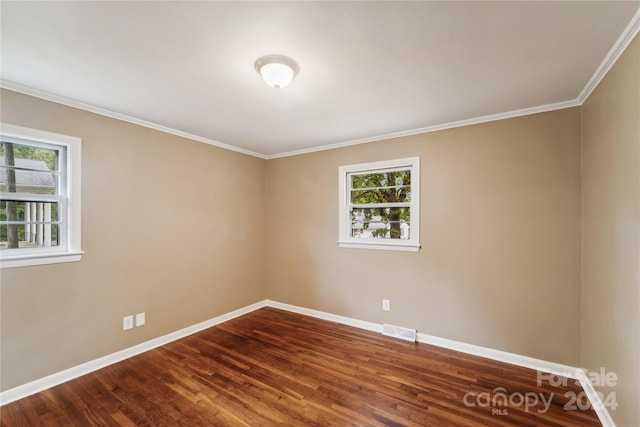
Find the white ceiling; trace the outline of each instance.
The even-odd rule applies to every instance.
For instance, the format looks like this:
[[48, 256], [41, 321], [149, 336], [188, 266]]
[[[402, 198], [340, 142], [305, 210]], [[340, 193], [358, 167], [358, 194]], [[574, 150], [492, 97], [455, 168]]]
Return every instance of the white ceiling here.
[[[638, 18], [639, 1], [415, 2], [1, 2], [2, 86], [61, 100], [132, 121], [145, 121], [206, 142], [226, 144], [265, 157], [331, 145], [369, 140], [522, 109], [539, 111], [575, 105], [620, 37]], [[292, 84], [284, 89], [269, 88], [254, 70], [254, 60], [266, 54], [284, 54], [296, 60], [301, 71]]]

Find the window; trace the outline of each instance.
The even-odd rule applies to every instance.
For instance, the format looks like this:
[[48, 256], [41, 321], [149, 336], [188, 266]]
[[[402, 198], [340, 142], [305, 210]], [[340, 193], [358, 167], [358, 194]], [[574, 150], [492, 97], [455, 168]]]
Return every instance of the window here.
[[80, 246], [80, 184], [81, 140], [77, 138], [5, 124], [0, 124], [0, 267], [5, 268], [64, 262], [79, 261], [82, 253]]
[[411, 251], [418, 251], [420, 247], [419, 240], [419, 157], [339, 167], [339, 192], [340, 196], [339, 223], [340, 233], [338, 243], [340, 247]]

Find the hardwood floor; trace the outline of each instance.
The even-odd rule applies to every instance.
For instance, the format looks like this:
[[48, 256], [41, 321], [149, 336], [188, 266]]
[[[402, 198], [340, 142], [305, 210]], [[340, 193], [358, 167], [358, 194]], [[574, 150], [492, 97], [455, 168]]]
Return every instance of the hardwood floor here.
[[[553, 387], [546, 381], [538, 386], [536, 371], [424, 344], [413, 344], [350, 327], [270, 308], [259, 310], [0, 408], [1, 426], [320, 426], [503, 426], [508, 425], [585, 426], [600, 425], [594, 410], [564, 410], [563, 406], [572, 400], [565, 393], [581, 394], [582, 388], [569, 379], [567, 386]], [[541, 395], [546, 400], [552, 397], [548, 410], [541, 401], [534, 405]], [[496, 397], [502, 392], [508, 397], [506, 406], [499, 406], [504, 401]]]

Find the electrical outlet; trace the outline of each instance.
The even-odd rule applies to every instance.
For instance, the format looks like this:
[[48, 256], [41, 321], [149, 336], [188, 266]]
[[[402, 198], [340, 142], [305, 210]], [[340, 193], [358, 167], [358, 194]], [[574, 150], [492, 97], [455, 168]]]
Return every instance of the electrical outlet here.
[[145, 313], [144, 312], [136, 314], [136, 327], [143, 326], [145, 323]]
[[128, 330], [133, 328], [133, 315], [130, 315], [123, 317], [123, 330]]
[[388, 299], [383, 299], [382, 302], [382, 309], [385, 311], [390, 311], [390, 300]]

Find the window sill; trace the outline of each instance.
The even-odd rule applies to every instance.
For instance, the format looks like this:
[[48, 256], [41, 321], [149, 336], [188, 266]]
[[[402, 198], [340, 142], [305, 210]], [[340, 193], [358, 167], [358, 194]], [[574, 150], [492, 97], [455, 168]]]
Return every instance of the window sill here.
[[0, 258], [0, 269], [9, 268], [33, 266], [59, 263], [74, 262], [80, 261], [81, 257], [84, 252], [80, 251], [73, 252], [65, 252], [45, 254], [21, 255]]
[[338, 246], [342, 248], [363, 249], [384, 250], [395, 251], [418, 252], [421, 247], [420, 245], [410, 244], [378, 243], [356, 242], [338, 241]]

